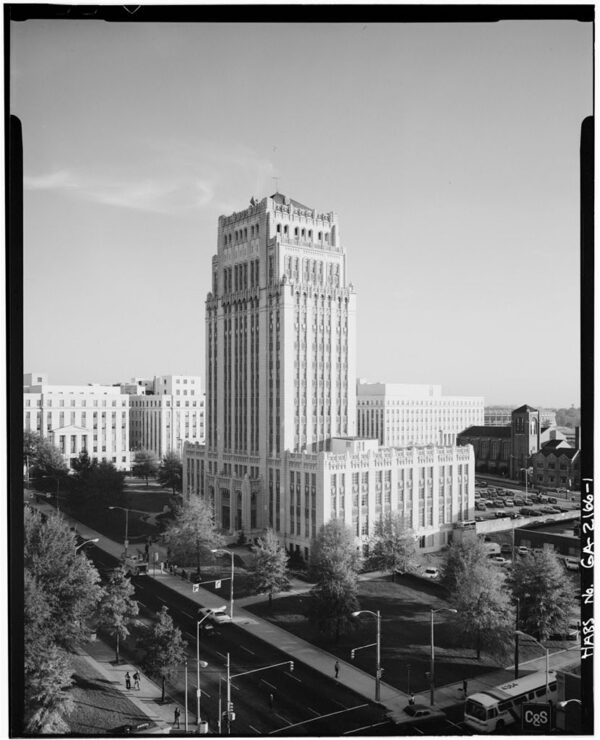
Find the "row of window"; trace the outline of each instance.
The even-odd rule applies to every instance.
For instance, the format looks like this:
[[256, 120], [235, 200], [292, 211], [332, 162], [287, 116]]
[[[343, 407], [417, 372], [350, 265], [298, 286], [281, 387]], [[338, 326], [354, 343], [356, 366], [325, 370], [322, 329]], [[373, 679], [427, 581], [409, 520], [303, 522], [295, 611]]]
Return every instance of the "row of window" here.
[[245, 227], [234, 230], [223, 235], [223, 243], [227, 246], [236, 243], [247, 241], [249, 236], [252, 238], [258, 237], [260, 233], [260, 226], [258, 222], [250, 226], [250, 231]]

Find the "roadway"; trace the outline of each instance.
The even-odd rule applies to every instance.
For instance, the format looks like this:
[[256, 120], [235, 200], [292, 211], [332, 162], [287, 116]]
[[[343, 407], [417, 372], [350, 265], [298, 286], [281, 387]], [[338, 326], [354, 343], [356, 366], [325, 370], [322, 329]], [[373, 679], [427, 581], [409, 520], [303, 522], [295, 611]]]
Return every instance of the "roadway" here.
[[[290, 660], [288, 656], [273, 645], [267, 644], [233, 624], [215, 625], [209, 636], [203, 633], [200, 643], [200, 660], [208, 662], [208, 667], [201, 670], [201, 718], [209, 722], [210, 733], [217, 733], [219, 712], [219, 692], [221, 692], [221, 710], [226, 710], [226, 658], [230, 654], [231, 698], [236, 718], [231, 724], [231, 734], [245, 736], [275, 734], [282, 735], [338, 736], [345, 734], [370, 735], [396, 735], [400, 728], [385, 717], [385, 709], [357, 694], [348, 688], [295, 660], [293, 672], [285, 665], [234, 678], [238, 674]], [[170, 614], [188, 642], [188, 697], [190, 722], [195, 726], [196, 700], [196, 626], [195, 603], [151, 578], [139, 576], [132, 578], [141, 613], [155, 613], [166, 603]], [[117, 566], [117, 560], [95, 547], [89, 547], [88, 554], [102, 572]], [[184, 674], [182, 669], [170, 690], [180, 703], [184, 702]], [[223, 735], [228, 732], [223, 721]], [[273, 694], [273, 707], [269, 705]]]

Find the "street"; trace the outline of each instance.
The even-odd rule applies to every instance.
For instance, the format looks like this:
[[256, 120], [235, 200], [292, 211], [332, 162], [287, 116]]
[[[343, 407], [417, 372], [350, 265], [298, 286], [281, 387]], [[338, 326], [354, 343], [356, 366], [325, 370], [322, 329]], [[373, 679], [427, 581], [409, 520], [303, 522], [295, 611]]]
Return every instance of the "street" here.
[[[221, 700], [221, 712], [226, 710], [226, 655], [230, 654], [231, 698], [236, 718], [231, 724], [231, 735], [339, 735], [348, 733], [396, 735], [398, 728], [386, 718], [384, 710], [335, 681], [333, 677], [329, 679], [295, 660], [293, 673], [286, 664], [236, 678], [237, 674], [288, 661], [289, 657], [275, 647], [255, 638], [232, 623], [216, 626], [210, 635], [202, 635], [200, 643], [200, 659], [208, 663], [208, 667], [201, 670], [201, 718], [209, 723], [210, 733], [218, 732], [219, 692]], [[139, 576], [132, 579], [139, 604], [154, 614], [166, 603], [170, 614], [188, 642], [188, 701], [190, 726], [195, 727], [196, 711], [196, 617], [192, 602], [150, 578]], [[117, 566], [117, 560], [93, 546], [87, 553], [101, 570]], [[172, 688], [183, 703], [184, 685], [184, 666]], [[228, 732], [224, 721], [222, 733]], [[273, 694], [273, 707], [269, 704]]]

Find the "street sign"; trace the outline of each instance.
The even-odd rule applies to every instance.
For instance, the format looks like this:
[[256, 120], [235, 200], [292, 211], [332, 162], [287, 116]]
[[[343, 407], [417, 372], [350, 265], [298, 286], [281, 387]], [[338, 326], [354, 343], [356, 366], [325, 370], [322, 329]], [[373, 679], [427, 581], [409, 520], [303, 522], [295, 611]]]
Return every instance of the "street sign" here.
[[215, 589], [220, 589], [222, 581], [220, 580], [216, 580], [215, 583]]
[[522, 730], [529, 732], [548, 734], [551, 730], [551, 705], [547, 703], [524, 703], [522, 706]]

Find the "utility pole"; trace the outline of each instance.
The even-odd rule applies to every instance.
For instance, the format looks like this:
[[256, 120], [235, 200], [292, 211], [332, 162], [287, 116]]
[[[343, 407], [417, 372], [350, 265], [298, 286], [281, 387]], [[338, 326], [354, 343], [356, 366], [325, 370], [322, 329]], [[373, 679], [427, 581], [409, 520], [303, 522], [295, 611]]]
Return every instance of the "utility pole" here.
[[230, 655], [228, 651], [227, 656], [227, 695], [226, 699], [227, 705], [226, 709], [227, 717], [227, 734], [230, 735], [231, 719], [231, 694], [230, 671]]
[[518, 680], [519, 674], [519, 621], [520, 601], [518, 597], [516, 599], [516, 612], [515, 635], [515, 641], [514, 664], [514, 678]]

